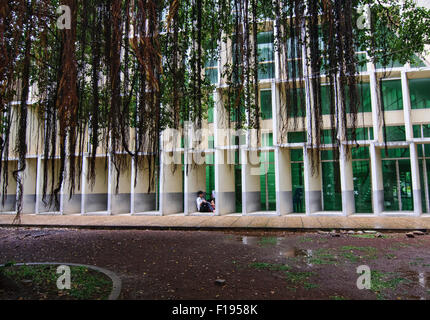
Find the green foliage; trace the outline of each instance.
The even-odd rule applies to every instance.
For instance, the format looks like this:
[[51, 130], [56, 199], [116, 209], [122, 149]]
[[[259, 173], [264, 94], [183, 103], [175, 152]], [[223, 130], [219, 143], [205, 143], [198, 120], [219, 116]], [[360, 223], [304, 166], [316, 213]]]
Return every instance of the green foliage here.
[[357, 38], [358, 42], [362, 48], [366, 48], [374, 61], [388, 67], [395, 62], [402, 64], [410, 62], [413, 63], [416, 53], [425, 54], [425, 44], [430, 44], [430, 9], [418, 6], [413, 0], [400, 1], [394, 0], [360, 0], [359, 3], [369, 5], [372, 18], [370, 31], [366, 29], [357, 30]]

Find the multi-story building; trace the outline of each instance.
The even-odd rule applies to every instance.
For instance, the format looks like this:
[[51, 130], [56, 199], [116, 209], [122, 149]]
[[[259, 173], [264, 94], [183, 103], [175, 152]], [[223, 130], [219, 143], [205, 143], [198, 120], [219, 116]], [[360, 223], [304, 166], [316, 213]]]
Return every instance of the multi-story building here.
[[[80, 183], [71, 199], [66, 191], [69, 187], [65, 181], [59, 207], [47, 205], [42, 201], [43, 158], [40, 151], [40, 136], [36, 111], [31, 114], [33, 127], [28, 131], [33, 142], [27, 155], [27, 167], [24, 173], [24, 200], [23, 213], [50, 214], [138, 214], [147, 215], [196, 214], [196, 194], [201, 189], [208, 195], [214, 194], [216, 201], [216, 215], [312, 215], [325, 214], [345, 216], [357, 214], [381, 215], [420, 216], [430, 212], [430, 87], [430, 57], [417, 57], [414, 64], [402, 65], [395, 63], [387, 67], [373, 64], [370, 60], [359, 71], [361, 104], [357, 122], [357, 147], [353, 141], [343, 141], [343, 145], [355, 145], [349, 155], [344, 147], [340, 147], [340, 158], [335, 157], [330, 139], [330, 109], [323, 106], [322, 134], [325, 138], [321, 147], [319, 170], [312, 170], [311, 149], [308, 143], [307, 121], [298, 121], [294, 131], [281, 132], [279, 99], [285, 77], [281, 71], [280, 62], [274, 48], [274, 35], [277, 31], [272, 21], [264, 21], [264, 30], [256, 37], [261, 54], [260, 64], [265, 66], [259, 72], [259, 101], [261, 112], [261, 145], [258, 149], [259, 163], [248, 161], [255, 151], [249, 144], [250, 132], [232, 132], [228, 127], [228, 115], [223, 105], [227, 87], [222, 75], [224, 65], [231, 59], [232, 45], [231, 40], [221, 44], [221, 59], [206, 64], [205, 74], [216, 87], [211, 97], [213, 104], [203, 125], [203, 138], [196, 146], [192, 127], [183, 129], [181, 135], [192, 138], [170, 139], [171, 131], [163, 133], [159, 176], [154, 187], [149, 189], [148, 167], [136, 169], [126, 154], [129, 167], [120, 172], [118, 193], [116, 193], [116, 174], [108, 154], [100, 150], [97, 155], [95, 185], [86, 180], [89, 153], [84, 155]], [[2, 213], [15, 213], [16, 184], [10, 175], [6, 202], [2, 209]], [[385, 107], [386, 142], [384, 137], [378, 105], [381, 100]], [[12, 155], [8, 165], [16, 168], [17, 160]], [[356, 52], [360, 59], [367, 58], [366, 52]], [[328, 94], [323, 86], [323, 101]]]

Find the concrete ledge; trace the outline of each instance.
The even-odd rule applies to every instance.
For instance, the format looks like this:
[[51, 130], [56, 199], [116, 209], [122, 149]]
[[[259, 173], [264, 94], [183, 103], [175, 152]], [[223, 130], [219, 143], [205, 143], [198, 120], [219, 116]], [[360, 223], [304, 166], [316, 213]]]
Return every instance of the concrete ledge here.
[[[93, 216], [71, 215], [52, 216], [28, 214], [21, 216], [20, 226], [70, 227], [79, 228], [110, 228], [151, 229], [225, 229], [246, 228], [269, 229], [385, 229], [396, 230], [419, 229], [430, 229], [430, 216], [426, 215], [419, 217], [406, 216], [400, 217], [360, 215], [356, 216], [314, 216], [298, 215], [276, 216], [186, 216], [182, 215], [166, 216]], [[14, 215], [0, 215], [0, 226], [18, 225], [13, 223]]]

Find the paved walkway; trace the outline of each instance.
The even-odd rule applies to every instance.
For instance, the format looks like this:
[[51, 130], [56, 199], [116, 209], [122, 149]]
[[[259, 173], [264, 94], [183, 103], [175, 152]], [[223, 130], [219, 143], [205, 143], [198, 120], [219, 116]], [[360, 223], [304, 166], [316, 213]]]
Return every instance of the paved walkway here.
[[[216, 216], [186, 216], [182, 215], [160, 216], [137, 216], [123, 215], [101, 216], [63, 215], [43, 215], [27, 214], [21, 216], [21, 226], [85, 227], [98, 228], [118, 228], [187, 229], [223, 229], [246, 228], [277, 229], [323, 229], [327, 228], [362, 229], [430, 229], [430, 215], [425, 215], [420, 217], [356, 215], [348, 217], [328, 215], [316, 215], [312, 216], [298, 215], [276, 216], [242, 216], [238, 215]], [[9, 226], [13, 224], [14, 215], [0, 215], [0, 226]]]

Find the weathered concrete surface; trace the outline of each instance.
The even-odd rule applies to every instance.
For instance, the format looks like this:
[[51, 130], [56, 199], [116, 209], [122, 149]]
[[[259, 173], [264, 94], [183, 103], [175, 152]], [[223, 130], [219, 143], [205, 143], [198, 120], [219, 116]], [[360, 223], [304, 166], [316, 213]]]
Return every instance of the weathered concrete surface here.
[[[186, 216], [182, 215], [160, 216], [143, 216], [117, 215], [95, 216], [67, 215], [43, 215], [27, 214], [21, 216], [21, 226], [41, 226], [100, 227], [104, 228], [108, 227], [147, 228], [258, 228], [281, 229], [320, 229], [331, 228], [354, 229], [430, 229], [430, 215], [424, 215], [420, 217], [355, 215], [349, 217], [330, 215], [315, 215], [311, 216], [301, 215], [271, 216], [258, 215], [252, 216], [231, 215], [219, 216]], [[0, 215], [0, 225], [13, 225], [14, 215]]]

